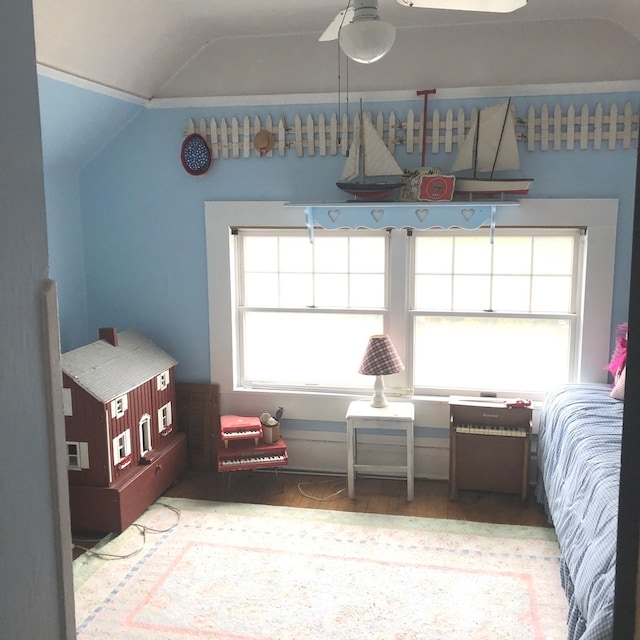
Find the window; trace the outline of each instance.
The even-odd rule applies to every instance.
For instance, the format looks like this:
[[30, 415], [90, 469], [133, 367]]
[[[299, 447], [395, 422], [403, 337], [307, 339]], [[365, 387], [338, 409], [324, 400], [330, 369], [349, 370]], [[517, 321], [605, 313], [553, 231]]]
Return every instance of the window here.
[[[523, 199], [518, 207], [499, 209], [496, 218], [496, 244], [491, 248], [488, 227], [477, 231], [447, 231], [365, 230], [315, 231], [316, 240], [310, 245], [304, 225], [304, 210], [274, 202], [206, 202], [206, 218], [209, 285], [211, 378], [217, 380], [229, 399], [260, 390], [260, 405], [288, 402], [299, 416], [312, 421], [344, 419], [344, 395], [369, 394], [373, 381], [356, 373], [369, 335], [382, 331], [390, 334], [406, 368], [404, 373], [384, 377], [388, 395], [409, 396], [417, 399], [490, 390], [539, 399], [559, 379], [605, 382], [604, 366], [610, 354], [612, 292], [617, 206], [617, 200], [554, 199], [548, 200]], [[352, 239], [376, 240], [385, 250], [366, 252], [367, 269], [349, 260]], [[537, 355], [541, 343], [552, 359], [539, 358], [536, 367], [521, 362]], [[498, 356], [501, 360], [489, 379], [487, 360]], [[446, 254], [449, 266], [447, 274], [434, 256]], [[511, 369], [532, 377], [514, 382]], [[317, 240], [335, 239], [329, 252]], [[511, 343], [500, 326], [509, 322]], [[354, 293], [351, 282], [368, 282]], [[503, 342], [501, 349], [492, 343], [497, 335]], [[522, 249], [526, 244], [529, 258], [526, 266]], [[373, 257], [381, 254], [382, 271]], [[479, 370], [485, 377], [478, 384]]]
[[238, 339], [242, 346], [240, 352], [240, 378], [244, 386], [325, 387], [358, 387], [361, 383], [354, 364], [362, 355], [369, 335], [382, 332], [385, 325], [388, 240], [385, 234], [340, 232], [317, 234], [312, 245], [304, 231], [243, 231], [237, 235], [238, 266]]
[[436, 230], [414, 233], [412, 278], [413, 294], [412, 318], [413, 360], [413, 379], [415, 388], [438, 388], [519, 392], [535, 391], [571, 380], [574, 375], [574, 353], [579, 303], [583, 230], [579, 229], [498, 229], [493, 244], [488, 243], [484, 232]]
[[67, 461], [69, 470], [77, 470], [88, 469], [89, 467], [88, 442], [67, 442]]
[[152, 450], [151, 427], [151, 418], [149, 414], [144, 414], [140, 420], [139, 425], [140, 447], [141, 455], [143, 456]]
[[115, 399], [111, 403], [111, 414], [112, 418], [121, 418], [124, 414], [128, 407], [128, 398], [126, 394]]
[[168, 403], [162, 407], [158, 411], [158, 429], [161, 434], [167, 434], [171, 432], [172, 418], [172, 412], [171, 403]]
[[131, 440], [130, 431], [128, 428], [127, 430], [113, 439], [113, 452], [114, 464], [120, 468], [123, 468], [127, 466], [131, 463]]
[[157, 376], [157, 390], [160, 391], [164, 390], [168, 387], [169, 383], [169, 369]]
[[473, 231], [455, 229], [415, 232], [395, 249], [413, 257], [407, 280], [414, 299], [395, 300], [390, 296], [389, 232], [342, 231], [316, 232], [313, 245], [304, 231], [241, 230], [237, 233], [238, 331], [240, 385], [247, 387], [273, 386], [351, 389], [371, 386], [356, 372], [369, 335], [390, 331], [392, 317], [399, 318], [398, 325], [407, 326], [408, 347], [405, 352], [407, 371], [396, 379], [403, 387], [431, 393], [441, 390], [528, 392], [571, 379], [576, 321], [575, 294], [579, 289], [581, 229], [499, 230], [492, 244], [485, 230]]

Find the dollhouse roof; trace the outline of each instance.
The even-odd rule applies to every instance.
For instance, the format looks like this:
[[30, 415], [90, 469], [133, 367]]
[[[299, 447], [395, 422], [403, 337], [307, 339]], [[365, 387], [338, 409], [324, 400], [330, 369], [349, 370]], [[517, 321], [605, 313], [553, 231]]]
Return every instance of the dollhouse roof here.
[[117, 346], [113, 346], [106, 340], [101, 340], [62, 354], [61, 363], [63, 372], [72, 378], [83, 389], [100, 401], [106, 403], [136, 388], [154, 377], [176, 365], [178, 361], [135, 330], [131, 329], [118, 333]]

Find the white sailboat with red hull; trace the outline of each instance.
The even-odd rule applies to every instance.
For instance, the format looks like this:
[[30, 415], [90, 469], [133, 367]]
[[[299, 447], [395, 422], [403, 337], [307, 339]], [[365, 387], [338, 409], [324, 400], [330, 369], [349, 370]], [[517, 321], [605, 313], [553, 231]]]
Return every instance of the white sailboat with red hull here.
[[361, 102], [360, 109], [360, 131], [351, 144], [340, 180], [336, 184], [340, 189], [360, 199], [375, 201], [389, 198], [395, 190], [402, 186], [404, 174], [390, 151], [368, 118], [364, 117]]
[[[527, 195], [533, 178], [505, 178], [493, 176], [497, 172], [521, 170], [515, 130], [515, 120], [510, 99], [506, 102], [481, 109], [478, 114], [460, 148], [451, 170], [451, 174], [473, 168], [473, 175], [469, 177], [456, 175], [455, 188], [456, 194], [479, 194], [490, 196], [507, 194]], [[490, 174], [486, 177], [478, 177], [478, 173]]]

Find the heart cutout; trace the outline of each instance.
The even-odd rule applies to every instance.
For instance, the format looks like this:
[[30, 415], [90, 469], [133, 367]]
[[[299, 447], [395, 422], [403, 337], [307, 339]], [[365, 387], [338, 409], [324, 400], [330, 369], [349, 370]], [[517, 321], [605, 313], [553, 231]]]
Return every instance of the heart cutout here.
[[476, 212], [475, 209], [471, 208], [469, 209], [462, 209], [461, 213], [463, 217], [464, 217], [466, 221], [470, 221], [470, 219], [474, 216]]
[[384, 215], [384, 210], [382, 209], [373, 209], [372, 211], [371, 209], [371, 214], [375, 221], [378, 222], [381, 220]]
[[340, 214], [340, 210], [335, 209], [337, 210], [329, 210], [328, 213], [329, 218], [334, 222], [339, 218]]
[[416, 209], [415, 214], [421, 222], [425, 222], [424, 221], [429, 214], [430, 213], [428, 209], [424, 208], [422, 209]]

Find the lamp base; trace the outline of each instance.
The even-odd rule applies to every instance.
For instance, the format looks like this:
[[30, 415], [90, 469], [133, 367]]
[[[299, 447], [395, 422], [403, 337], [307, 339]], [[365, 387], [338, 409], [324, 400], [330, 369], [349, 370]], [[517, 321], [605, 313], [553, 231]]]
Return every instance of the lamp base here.
[[370, 406], [377, 408], [383, 408], [388, 406], [384, 393], [384, 384], [383, 380], [382, 375], [377, 375], [375, 380], [374, 387], [374, 394]]

